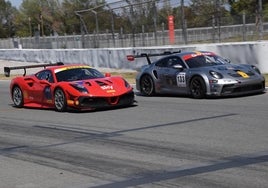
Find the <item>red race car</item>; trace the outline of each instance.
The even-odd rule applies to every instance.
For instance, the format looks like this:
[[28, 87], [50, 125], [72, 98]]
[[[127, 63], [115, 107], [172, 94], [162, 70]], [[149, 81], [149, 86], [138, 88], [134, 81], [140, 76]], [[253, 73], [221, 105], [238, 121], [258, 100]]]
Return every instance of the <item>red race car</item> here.
[[[53, 108], [61, 112], [71, 108], [79, 110], [93, 110], [102, 108], [131, 106], [134, 102], [134, 94], [132, 86], [120, 76], [111, 76], [108, 74], [103, 75], [101, 72], [87, 65], [79, 64], [65, 65], [62, 63], [58, 63], [54, 64], [43, 64], [26, 66], [10, 67], [4, 67], [5, 75], [10, 77], [10, 71], [17, 69], [24, 69], [24, 75], [12, 79], [10, 86], [11, 97], [14, 103], [15, 107], [51, 108]], [[26, 70], [29, 68], [35, 68], [38, 67], [45, 67], [35, 74], [26, 76]]]

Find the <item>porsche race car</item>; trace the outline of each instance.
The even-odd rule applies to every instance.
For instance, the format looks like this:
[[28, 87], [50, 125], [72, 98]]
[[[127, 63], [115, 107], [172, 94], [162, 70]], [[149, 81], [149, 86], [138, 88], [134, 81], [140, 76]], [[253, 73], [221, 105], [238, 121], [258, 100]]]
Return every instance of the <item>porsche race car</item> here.
[[[134, 94], [132, 86], [124, 79], [119, 76], [112, 76], [109, 74], [104, 75], [97, 70], [87, 65], [79, 64], [71, 64], [65, 65], [62, 63], [57, 63], [53, 64], [46, 64], [12, 67], [4, 67], [5, 75], [10, 77], [10, 71], [17, 69], [24, 69], [24, 75], [12, 79], [10, 85], [10, 93], [15, 107], [20, 107], [53, 108], [58, 111], [65, 111], [70, 108], [81, 110], [94, 110], [100, 108], [123, 106], [131, 106], [134, 102]], [[31, 75], [26, 75], [26, 70], [30, 68], [35, 68], [38, 67], [45, 67], [35, 74]]]
[[[189, 52], [166, 52], [158, 54], [149, 54], [131, 55], [127, 56], [128, 60], [132, 62], [136, 58], [146, 58], [148, 63], [147, 65], [142, 66], [136, 78], [136, 88], [142, 95], [149, 96], [156, 94], [174, 94], [189, 95], [193, 97], [199, 99], [209, 96], [231, 96], [257, 93], [261, 93], [265, 91], [265, 79], [258, 68], [256, 66], [247, 64], [233, 64], [228, 60], [212, 52], [206, 51], [191, 51]], [[151, 62], [150, 56], [165, 56], [153, 62]]]

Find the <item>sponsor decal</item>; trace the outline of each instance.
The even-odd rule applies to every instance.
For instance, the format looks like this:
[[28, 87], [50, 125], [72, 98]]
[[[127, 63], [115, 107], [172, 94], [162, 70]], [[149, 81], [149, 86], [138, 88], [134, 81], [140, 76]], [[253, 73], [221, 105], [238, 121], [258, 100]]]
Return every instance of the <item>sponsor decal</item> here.
[[23, 91], [23, 95], [25, 98], [29, 98], [28, 93], [27, 91]]
[[113, 90], [113, 86], [111, 85], [104, 85], [106, 86], [101, 86], [101, 89], [106, 90]]
[[242, 71], [237, 71], [238, 74], [244, 78], [249, 78], [249, 75]]
[[185, 55], [184, 57], [183, 55], [183, 59], [186, 60], [191, 59], [191, 58], [204, 55], [205, 56], [212, 56], [216, 54], [209, 52], [203, 52], [195, 51], [195, 53]]
[[198, 51], [195, 51], [196, 54], [192, 54], [198, 56], [202, 55], [202, 53]]
[[105, 92], [109, 93], [113, 93], [117, 91], [113, 90], [108, 90]]
[[46, 102], [52, 104], [52, 100], [46, 100]]
[[90, 68], [92, 67], [88, 66], [80, 65], [82, 66], [78, 65], [76, 66], [71, 66], [59, 68], [54, 70], [55, 74], [56, 73], [67, 70], [81, 68]]
[[44, 95], [46, 99], [52, 99], [51, 89], [50, 86], [48, 86], [44, 88]]
[[111, 85], [104, 85], [106, 86], [101, 86], [101, 89], [105, 90], [107, 93], [113, 93], [117, 91], [112, 87], [114, 86]]

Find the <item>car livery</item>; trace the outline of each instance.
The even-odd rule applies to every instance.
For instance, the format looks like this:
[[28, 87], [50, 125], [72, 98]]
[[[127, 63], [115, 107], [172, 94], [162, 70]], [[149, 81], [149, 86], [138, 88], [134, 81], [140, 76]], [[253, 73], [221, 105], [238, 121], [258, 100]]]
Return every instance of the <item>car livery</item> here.
[[[13, 67], [4, 67], [5, 76], [9, 76], [11, 70], [20, 69], [24, 69], [24, 75], [12, 79], [10, 85], [10, 91], [11, 97], [16, 107], [54, 108], [58, 111], [65, 111], [70, 108], [81, 110], [93, 110], [102, 108], [130, 106], [134, 103], [134, 94], [132, 86], [121, 76], [110, 76], [110, 74], [103, 75], [101, 72], [87, 65], [79, 64], [73, 64], [63, 65], [61, 62], [56, 64], [47, 64]], [[26, 70], [30, 68], [35, 68], [38, 67], [45, 67], [35, 74], [26, 76]]]
[[[141, 69], [137, 75], [136, 80], [136, 87], [143, 95], [150, 96], [156, 94], [175, 94], [188, 95], [200, 99], [209, 96], [233, 96], [257, 93], [261, 93], [265, 91], [265, 81], [264, 77], [256, 66], [247, 64], [233, 64], [228, 60], [212, 52], [206, 51], [192, 51], [188, 52], [167, 52], [159, 54], [149, 54], [131, 55], [127, 56], [128, 60], [132, 61], [136, 58], [146, 57], [148, 64], [141, 67]], [[151, 63], [150, 57], [153, 56], [165, 56]]]

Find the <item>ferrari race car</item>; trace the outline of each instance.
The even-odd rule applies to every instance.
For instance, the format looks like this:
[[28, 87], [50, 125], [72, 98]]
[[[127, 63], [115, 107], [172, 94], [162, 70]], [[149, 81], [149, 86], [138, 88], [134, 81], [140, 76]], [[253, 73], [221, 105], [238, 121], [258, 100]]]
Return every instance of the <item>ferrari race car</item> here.
[[[265, 91], [265, 79], [257, 67], [253, 65], [245, 64], [231, 64], [229, 60], [219, 56], [212, 52], [204, 51], [197, 52], [193, 51], [194, 52], [167, 52], [159, 54], [149, 54], [131, 55], [127, 56], [128, 60], [132, 61], [136, 58], [145, 57], [149, 64], [141, 67], [141, 69], [136, 78], [136, 87], [143, 95], [150, 96], [154, 94], [174, 94], [189, 95], [195, 98], [200, 99], [209, 96], [230, 96], [257, 93], [261, 93]], [[151, 63], [150, 56], [165, 56]]]
[[[48, 108], [53, 108], [59, 111], [65, 111], [70, 108], [81, 110], [92, 110], [101, 108], [123, 106], [131, 106], [134, 102], [134, 94], [133, 89], [129, 83], [120, 76], [110, 76], [107, 72], [106, 76], [97, 70], [89, 66], [80, 64], [65, 65], [62, 63], [58, 63], [54, 64], [47, 64], [12, 67], [4, 67], [5, 75], [9, 76], [11, 70], [20, 69], [24, 69], [24, 75], [11, 79], [10, 88], [11, 97], [14, 103], [15, 107], [25, 107]], [[45, 67], [35, 74], [26, 76], [26, 70], [30, 68], [35, 68], [38, 67]]]

